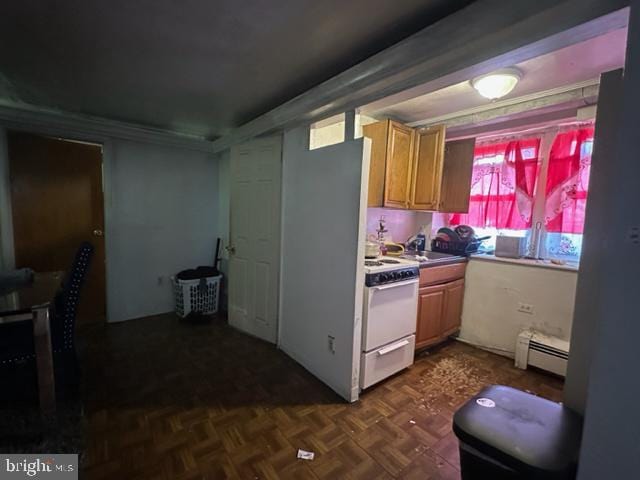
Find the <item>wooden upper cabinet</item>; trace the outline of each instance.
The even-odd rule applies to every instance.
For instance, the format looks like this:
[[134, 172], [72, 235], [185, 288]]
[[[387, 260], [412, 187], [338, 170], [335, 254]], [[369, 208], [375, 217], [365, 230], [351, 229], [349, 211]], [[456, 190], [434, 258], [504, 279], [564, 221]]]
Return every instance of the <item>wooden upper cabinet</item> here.
[[363, 134], [372, 139], [371, 161], [370, 166], [368, 207], [382, 207], [407, 208], [409, 192], [409, 178], [413, 153], [414, 129], [394, 121], [387, 120], [363, 126]]
[[406, 209], [451, 212], [467, 212], [468, 208], [475, 139], [457, 141], [445, 143], [446, 129], [444, 125], [430, 127], [417, 130], [391, 120], [386, 120], [363, 126], [363, 133], [372, 140], [368, 203], [368, 207], [388, 207]]
[[415, 137], [415, 161], [413, 162], [409, 208], [420, 210], [437, 210], [439, 203], [444, 157], [446, 131], [444, 126], [436, 126], [423, 129], [419, 129]]
[[385, 186], [387, 147], [388, 139], [389, 121], [382, 121], [362, 126], [364, 135], [372, 140], [371, 148], [370, 165], [368, 196], [368, 207], [384, 207], [384, 190]]
[[440, 202], [438, 208], [439, 211], [451, 213], [464, 213], [468, 212], [469, 206], [470, 192], [475, 146], [475, 138], [447, 142], [445, 148]]
[[389, 124], [385, 184], [384, 207], [407, 208], [410, 185], [410, 175], [412, 164], [414, 137], [414, 129], [390, 120]]

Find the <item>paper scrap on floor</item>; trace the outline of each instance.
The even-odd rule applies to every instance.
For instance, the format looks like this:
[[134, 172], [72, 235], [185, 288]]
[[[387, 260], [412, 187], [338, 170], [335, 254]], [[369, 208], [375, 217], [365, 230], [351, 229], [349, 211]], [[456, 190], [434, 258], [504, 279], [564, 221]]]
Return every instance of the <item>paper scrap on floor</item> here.
[[314, 452], [307, 451], [300, 449], [298, 449], [297, 456], [298, 459], [309, 460], [313, 460], [315, 455]]

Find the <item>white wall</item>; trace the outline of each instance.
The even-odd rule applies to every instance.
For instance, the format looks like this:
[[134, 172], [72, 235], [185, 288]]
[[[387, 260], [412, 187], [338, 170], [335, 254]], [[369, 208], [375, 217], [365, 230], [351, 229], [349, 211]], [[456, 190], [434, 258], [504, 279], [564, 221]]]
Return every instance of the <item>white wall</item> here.
[[[572, 326], [577, 276], [577, 272], [558, 269], [521, 265], [488, 260], [471, 259], [467, 265], [464, 302], [460, 339], [495, 351], [510, 356], [514, 355], [517, 336], [524, 329], [533, 328], [542, 332], [569, 341]], [[517, 312], [518, 302], [534, 305], [534, 314]]]
[[[385, 220], [385, 227], [389, 232], [385, 235], [393, 241], [400, 243], [405, 243], [408, 238], [418, 233], [422, 226], [426, 226], [427, 235], [431, 236], [432, 213], [428, 212], [390, 209], [386, 208], [368, 208], [367, 217], [367, 234], [375, 234], [378, 228], [380, 216], [384, 216]], [[426, 246], [430, 245], [429, 238]]]
[[107, 311], [109, 321], [119, 321], [171, 311], [174, 307], [170, 276], [185, 268], [212, 264], [216, 238], [218, 234], [218, 164], [210, 154], [164, 146], [112, 139], [105, 147], [105, 195], [107, 278]]
[[[357, 400], [358, 386], [363, 285], [364, 241], [366, 214], [366, 190], [361, 187], [368, 184], [370, 139], [359, 139], [315, 150], [308, 151], [308, 131], [305, 127], [285, 132], [283, 147], [282, 256], [280, 302], [279, 347], [344, 398], [348, 400]], [[330, 351], [328, 336], [335, 337], [335, 352]]]
[[[220, 211], [229, 206], [220, 205], [219, 189], [225, 185], [218, 182], [218, 159], [207, 153], [156, 144], [112, 139], [104, 139], [104, 177], [107, 317], [109, 321], [114, 322], [172, 311], [174, 306], [170, 277], [180, 270], [200, 265], [212, 265], [219, 220]], [[13, 264], [13, 233], [12, 229], [8, 164], [5, 129], [0, 128], [0, 234], [1, 266], [11, 268]], [[63, 130], [58, 135], [65, 137]]]
[[615, 156], [612, 152], [616, 147], [622, 101], [623, 71], [615, 71], [604, 74], [601, 79], [598, 110], [589, 186], [589, 202], [586, 214], [579, 281], [577, 285], [574, 318], [581, 319], [572, 330], [571, 347], [568, 363], [564, 394], [564, 404], [583, 415], [586, 407], [589, 379], [592, 357], [599, 338], [598, 333], [600, 298], [602, 291], [601, 277], [609, 256], [602, 252], [610, 252], [619, 239], [610, 237], [610, 208], [609, 201], [617, 187], [618, 180], [610, 175], [610, 165]]
[[[615, 143], [609, 152], [607, 174], [616, 187], [608, 190], [606, 201], [608, 225], [604, 239], [612, 247], [602, 253], [606, 256], [599, 271], [599, 284], [598, 319], [595, 335], [594, 350], [591, 361], [584, 428], [578, 475], [579, 480], [637, 478], [640, 471], [640, 410], [637, 405], [640, 394], [640, 349], [637, 342], [640, 337], [640, 278], [638, 274], [640, 266], [640, 242], [637, 235], [640, 231], [640, 191], [638, 187], [640, 171], [637, 117], [640, 105], [640, 1], [632, 0], [627, 55], [622, 91], [622, 110]], [[595, 202], [605, 201], [603, 197], [596, 197]]]

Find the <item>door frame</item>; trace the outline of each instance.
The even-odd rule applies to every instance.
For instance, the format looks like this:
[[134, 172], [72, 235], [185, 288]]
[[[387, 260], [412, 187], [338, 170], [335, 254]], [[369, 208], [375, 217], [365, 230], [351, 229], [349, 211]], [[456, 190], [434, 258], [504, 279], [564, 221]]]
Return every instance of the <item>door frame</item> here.
[[274, 345], [279, 346], [280, 342], [280, 302], [281, 298], [280, 294], [281, 290], [282, 254], [283, 224], [282, 220], [283, 216], [283, 174], [284, 136], [282, 131], [271, 135], [248, 140], [235, 145], [229, 148], [228, 153], [229, 162], [228, 169], [228, 200], [229, 204], [228, 213], [228, 221], [227, 244], [224, 249], [223, 258], [227, 258], [227, 296], [227, 316], [230, 316], [231, 305], [230, 301], [231, 295], [231, 259], [229, 253], [226, 248], [232, 243], [233, 232], [232, 211], [234, 207], [232, 190], [233, 188], [233, 156], [232, 149], [248, 143], [258, 146], [262, 144], [267, 144], [277, 139], [280, 144], [280, 160], [279, 179], [278, 206], [277, 210], [278, 216], [278, 224], [276, 230], [278, 236], [276, 256], [274, 263], [278, 270], [275, 281], [276, 293], [275, 304], [276, 308]]
[[96, 144], [102, 146], [102, 174], [104, 229], [105, 241], [104, 249], [105, 257], [105, 321], [109, 324], [110, 287], [109, 262], [108, 260], [111, 249], [110, 234], [112, 222], [111, 211], [111, 198], [113, 146], [111, 139], [97, 135], [84, 134], [54, 127], [48, 128], [26, 128], [16, 127], [9, 122], [0, 122], [0, 204], [2, 208], [0, 212], [0, 265], [4, 268], [10, 269], [15, 268], [15, 248], [13, 236], [13, 226], [9, 170], [9, 161], [7, 131], [25, 132], [30, 134]]

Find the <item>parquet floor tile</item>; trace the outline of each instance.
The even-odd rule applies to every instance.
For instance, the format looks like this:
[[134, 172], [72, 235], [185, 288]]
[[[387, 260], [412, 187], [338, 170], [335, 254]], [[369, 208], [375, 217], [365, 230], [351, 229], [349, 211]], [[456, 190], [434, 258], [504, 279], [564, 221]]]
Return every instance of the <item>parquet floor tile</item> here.
[[[171, 314], [101, 327], [82, 333], [87, 448], [82, 477], [92, 480], [109, 479], [197, 480], [210, 479], [332, 479], [460, 479], [457, 441], [450, 428], [454, 411], [485, 385], [497, 383], [510, 385], [559, 401], [562, 394], [562, 381], [542, 373], [515, 369], [510, 360], [454, 341], [430, 352], [418, 354], [414, 366], [363, 393], [359, 402], [348, 404], [275, 347], [231, 329], [220, 318], [206, 325], [186, 325]], [[295, 458], [299, 448], [316, 452], [311, 462]]]

